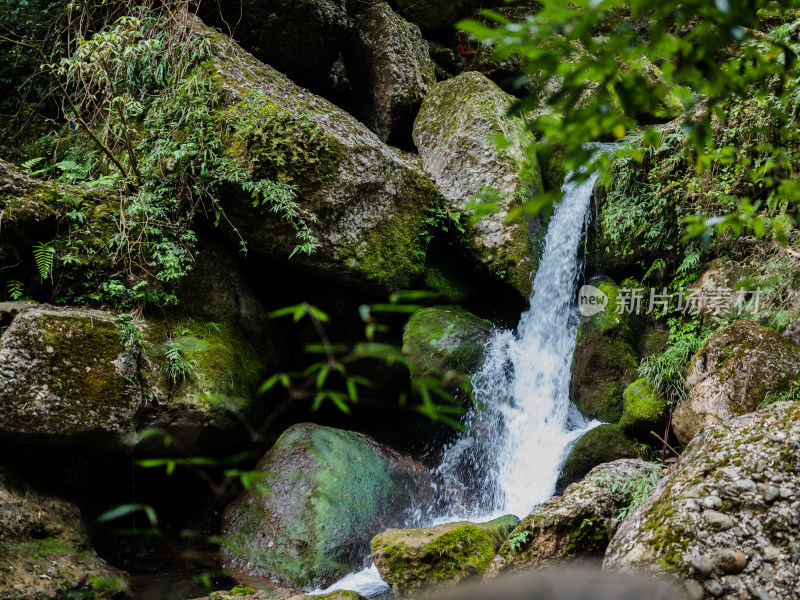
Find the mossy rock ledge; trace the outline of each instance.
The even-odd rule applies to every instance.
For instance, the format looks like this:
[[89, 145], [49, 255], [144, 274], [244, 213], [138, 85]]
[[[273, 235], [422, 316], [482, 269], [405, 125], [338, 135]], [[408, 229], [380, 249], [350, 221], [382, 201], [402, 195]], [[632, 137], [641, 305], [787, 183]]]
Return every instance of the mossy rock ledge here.
[[633, 343], [635, 338], [636, 324], [630, 313], [617, 314], [620, 298], [620, 287], [608, 278], [594, 279], [589, 283], [608, 297], [608, 303], [603, 311], [590, 316], [583, 316], [579, 326], [573, 358], [571, 388], [573, 400], [581, 412], [587, 417], [610, 423], [617, 423], [623, 414], [623, 390], [636, 379], [637, 358]]
[[695, 437], [681, 455], [677, 470], [662, 480], [650, 497], [623, 521], [607, 549], [603, 569], [644, 572], [675, 576], [683, 580], [688, 598], [794, 598], [800, 574], [800, 562], [797, 550], [800, 539], [800, 527], [796, 504], [800, 489], [800, 455], [797, 450], [800, 433], [800, 406], [796, 403], [778, 403], [758, 412], [740, 416], [706, 428]]
[[600, 464], [626, 458], [637, 458], [638, 454], [618, 426], [614, 424], [606, 424], [595, 427], [579, 438], [572, 448], [561, 468], [556, 487], [557, 493], [563, 492], [567, 486], [582, 479], [590, 470]]
[[222, 529], [227, 541], [223, 547], [223, 566], [243, 574], [267, 577], [282, 585], [304, 589], [328, 586], [349, 572], [356, 572], [369, 564], [370, 540], [378, 533], [405, 520], [411, 506], [430, 507], [434, 501], [431, 475], [423, 465], [365, 435], [306, 423], [291, 426], [254, 468], [263, 475], [262, 485], [254, 485], [229, 506], [224, 513]]
[[42, 493], [23, 483], [4, 469], [0, 469], [0, 565], [0, 597], [4, 600], [38, 600], [54, 598], [85, 598], [89, 600], [120, 600], [133, 597], [128, 587], [127, 574], [112, 567], [98, 556], [90, 544], [88, 533], [83, 525], [78, 507], [57, 497]]
[[390, 529], [373, 538], [371, 544], [373, 560], [383, 580], [390, 584], [396, 597], [407, 597], [422, 591], [427, 592], [456, 584], [466, 579], [480, 577], [489, 567], [497, 551], [520, 521], [515, 515], [508, 515], [486, 523], [477, 524], [466, 521], [456, 522], [418, 529]]
[[539, 506], [519, 524], [500, 549], [487, 576], [492, 577], [506, 573], [563, 565], [574, 560], [602, 557], [615, 531], [621, 509], [631, 505], [632, 491], [625, 483], [645, 477], [657, 479], [661, 476], [661, 469], [640, 459], [622, 459], [595, 467], [580, 481], [569, 486], [563, 495], [552, 498]]
[[[153, 427], [164, 428], [187, 448], [199, 449], [205, 441], [217, 448], [238, 422], [233, 411], [250, 412], [257, 398], [255, 391], [266, 371], [269, 355], [256, 349], [235, 323], [220, 321], [209, 328], [203, 320], [175, 319], [170, 327], [162, 318], [130, 323], [148, 348], [143, 352], [126, 342], [122, 322], [111, 312], [91, 309], [61, 308], [32, 304], [24, 306], [14, 303], [11, 321], [0, 337], [0, 436], [8, 439], [89, 445], [96, 448], [123, 450], [143, 449], [136, 432]], [[186, 377], [170, 381], [163, 370], [169, 340], [181, 344], [181, 356], [194, 365]]]
[[[312, 253], [293, 255], [292, 263], [309, 272], [382, 293], [411, 286], [423, 273], [427, 244], [424, 235], [429, 208], [442, 204], [441, 196], [414, 158], [386, 145], [362, 123], [332, 103], [298, 86], [270, 66], [260, 63], [231, 40], [194, 21], [194, 35], [211, 38], [212, 57], [197, 67], [199, 77], [219, 96], [212, 115], [226, 135], [225, 156], [257, 178], [276, 178], [296, 186], [298, 207], [316, 216], [314, 221], [306, 220], [320, 246]], [[299, 243], [292, 226], [267, 206], [254, 206], [250, 193], [232, 186], [223, 203], [227, 216], [239, 232], [225, 230], [232, 243], [239, 245], [240, 237], [247, 243], [249, 253], [261, 259], [286, 261]]]
[[296, 590], [265, 583], [259, 581], [253, 583], [253, 587], [238, 585], [230, 590], [214, 591], [209, 595], [194, 600], [363, 600], [357, 592], [346, 590], [338, 590], [324, 594], [310, 595], [301, 593]]
[[753, 411], [763, 402], [768, 392], [787, 388], [794, 380], [800, 370], [800, 349], [773, 329], [750, 321], [735, 321], [710, 337], [691, 361], [686, 382], [689, 391], [686, 400], [677, 405], [673, 415], [673, 430], [681, 444], [687, 444], [700, 429], [739, 415]]
[[[521, 118], [505, 116], [515, 100], [482, 74], [470, 71], [437, 84], [424, 99], [414, 124], [413, 139], [419, 152], [423, 169], [434, 179], [451, 212], [463, 212], [476, 195], [491, 188], [497, 195], [500, 212], [483, 218], [475, 224], [467, 224], [466, 216], [461, 220], [466, 224], [463, 236], [473, 257], [492, 273], [504, 279], [527, 298], [531, 289], [531, 276], [538, 264], [538, 249], [533, 246], [523, 211], [510, 218], [508, 213], [526, 199], [542, 192], [542, 178], [536, 156], [525, 150], [534, 141]], [[492, 141], [492, 136], [504, 136], [509, 145], [501, 150]]]

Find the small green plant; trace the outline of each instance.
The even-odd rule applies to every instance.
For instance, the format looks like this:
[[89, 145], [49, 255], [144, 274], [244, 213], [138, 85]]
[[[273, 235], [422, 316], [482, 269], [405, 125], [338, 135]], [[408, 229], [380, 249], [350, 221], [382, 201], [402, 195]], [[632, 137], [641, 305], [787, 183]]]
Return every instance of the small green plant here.
[[657, 394], [671, 403], [676, 403], [684, 400], [687, 393], [685, 382], [685, 372], [692, 357], [696, 354], [711, 332], [702, 328], [699, 322], [682, 323], [677, 319], [670, 319], [670, 334], [667, 349], [662, 353], [645, 358], [640, 365], [638, 372], [639, 376], [645, 378]]
[[618, 518], [623, 519], [629, 514], [644, 503], [652, 494], [662, 476], [662, 470], [665, 465], [658, 463], [648, 463], [643, 474], [627, 478], [623, 478], [616, 476], [612, 477], [608, 472], [602, 472], [595, 477], [599, 485], [609, 484], [613, 493], [619, 492], [627, 498], [628, 504], [619, 509]]
[[6, 285], [9, 298], [13, 301], [19, 301], [23, 299], [24, 293], [24, 287], [23, 283], [17, 280], [9, 280]]
[[216, 322], [207, 322], [204, 327], [206, 337], [210, 337], [214, 333], [220, 333], [220, 328]]
[[49, 243], [40, 242], [33, 245], [33, 253], [38, 271], [42, 279], [45, 280], [51, 275], [55, 253], [55, 248]]
[[531, 539], [531, 533], [527, 530], [515, 533], [512, 533], [508, 540], [509, 546], [513, 551], [518, 553]]
[[178, 380], [183, 381], [192, 376], [197, 370], [197, 361], [192, 359], [188, 359], [183, 355], [184, 350], [183, 346], [179, 343], [173, 340], [168, 340], [165, 352], [165, 359], [162, 369], [173, 385], [178, 383]]

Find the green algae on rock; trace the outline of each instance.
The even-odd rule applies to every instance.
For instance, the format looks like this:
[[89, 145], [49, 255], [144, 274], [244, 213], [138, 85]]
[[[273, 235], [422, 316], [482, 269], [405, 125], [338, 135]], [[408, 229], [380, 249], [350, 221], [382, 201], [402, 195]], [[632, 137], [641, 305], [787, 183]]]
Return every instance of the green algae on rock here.
[[[297, 86], [270, 67], [257, 61], [234, 43], [195, 21], [195, 35], [211, 38], [212, 57], [197, 67], [197, 75], [215, 95], [212, 119], [225, 134], [224, 147], [228, 159], [257, 178], [265, 177], [297, 186], [297, 203], [306, 216], [301, 216], [319, 245], [311, 255], [299, 253], [292, 258], [299, 268], [384, 293], [412, 285], [423, 273], [427, 243], [422, 235], [427, 209], [442, 202], [440, 194], [411, 157], [383, 144], [366, 126], [328, 101]], [[227, 215], [247, 243], [250, 254], [262, 258], [287, 260], [297, 245], [296, 232], [286, 219], [255, 203], [250, 193], [231, 185], [230, 194], [223, 203]]]
[[477, 317], [468, 311], [458, 306], [443, 306], [422, 309], [414, 313], [406, 324], [404, 330], [402, 352], [409, 360], [413, 366], [412, 377], [420, 378], [433, 377], [441, 378], [451, 371], [471, 375], [482, 365], [485, 349], [484, 345], [491, 333], [493, 325], [490, 321]]
[[507, 538], [509, 534], [519, 523], [519, 519], [512, 514], [485, 523], [477, 524], [466, 521], [456, 522], [419, 529], [390, 529], [373, 538], [371, 544], [373, 560], [383, 580], [390, 584], [396, 596], [405, 597], [423, 591], [427, 592], [453, 585], [467, 579], [480, 577], [489, 567], [497, 551]]
[[676, 407], [673, 416], [673, 430], [681, 444], [687, 444], [700, 429], [739, 415], [756, 410], [765, 398], [768, 392], [788, 387], [796, 378], [800, 369], [800, 349], [773, 329], [750, 321], [735, 321], [710, 337], [691, 361], [686, 381], [689, 392], [687, 398]]
[[668, 402], [655, 393], [651, 385], [644, 379], [638, 379], [625, 388], [623, 395], [623, 414], [618, 424], [623, 433], [627, 436], [636, 438], [643, 441], [652, 441], [651, 431], [655, 431], [660, 434], [664, 429], [667, 418]]
[[605, 424], [592, 429], [579, 438], [571, 450], [560, 471], [556, 487], [557, 491], [563, 491], [569, 485], [580, 480], [592, 469], [598, 465], [619, 459], [628, 458], [637, 458], [638, 455], [631, 443], [623, 434], [619, 426], [612, 424]]
[[577, 336], [573, 360], [571, 388], [574, 402], [585, 416], [614, 424], [621, 418], [623, 410], [623, 391], [636, 377], [637, 362], [633, 342], [635, 329], [632, 315], [625, 313], [617, 314], [620, 299], [618, 286], [607, 277], [589, 282], [606, 295], [609, 300], [605, 310], [589, 317], [582, 317]]
[[[425, 171], [434, 179], [438, 188], [447, 200], [449, 210], [460, 213], [481, 193], [489, 193], [499, 201], [499, 212], [467, 226], [464, 235], [468, 250], [477, 261], [497, 276], [505, 279], [526, 298], [530, 295], [531, 274], [537, 267], [538, 254], [531, 241], [521, 203], [542, 192], [543, 184], [536, 156], [526, 150], [534, 140], [521, 118], [506, 115], [515, 100], [478, 72], [466, 72], [454, 78], [438, 83], [424, 99], [415, 123], [413, 136]], [[492, 141], [499, 136], [504, 137], [506, 143], [499, 147]]]
[[327, 586], [346, 574], [363, 568], [369, 562], [369, 543], [373, 536], [395, 523], [402, 522], [413, 505], [428, 506], [434, 501], [429, 472], [423, 465], [362, 434], [305, 423], [291, 426], [255, 467], [263, 477], [227, 508], [223, 520], [223, 562], [226, 568], [252, 575], [265, 576], [284, 585], [302, 588]]

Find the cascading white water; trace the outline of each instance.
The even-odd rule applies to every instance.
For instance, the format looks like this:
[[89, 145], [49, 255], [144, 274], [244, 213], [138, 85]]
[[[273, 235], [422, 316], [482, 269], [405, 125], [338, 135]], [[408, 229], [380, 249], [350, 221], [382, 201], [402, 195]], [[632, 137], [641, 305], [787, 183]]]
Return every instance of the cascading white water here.
[[523, 517], [534, 507], [553, 495], [560, 466], [569, 444], [597, 423], [588, 423], [568, 400], [572, 357], [578, 325], [578, 314], [573, 302], [579, 271], [578, 251], [585, 227], [588, 208], [596, 175], [580, 183], [567, 182], [563, 188], [563, 198], [556, 208], [549, 225], [542, 257], [534, 279], [530, 308], [522, 317], [516, 334], [506, 331], [496, 333], [488, 345], [484, 365], [475, 378], [475, 395], [480, 405], [468, 416], [469, 424], [484, 435], [458, 440], [445, 454], [440, 471], [449, 480], [475, 476], [476, 461], [484, 465], [479, 476], [482, 494], [471, 499], [467, 515], [476, 519], [502, 513], [511, 513]]
[[[438, 471], [449, 489], [462, 491], [460, 500], [435, 516], [434, 523], [466, 519], [483, 521], [509, 513], [522, 517], [553, 495], [560, 467], [569, 444], [598, 423], [587, 421], [569, 401], [569, 388], [572, 357], [579, 319], [573, 300], [579, 272], [578, 250], [585, 229], [588, 210], [596, 175], [580, 183], [568, 181], [564, 184], [562, 201], [556, 207], [548, 228], [544, 250], [534, 280], [530, 308], [521, 318], [517, 332], [497, 331], [488, 343], [484, 365], [474, 379], [474, 390], [477, 402], [466, 418], [466, 423], [477, 435], [463, 435], [446, 448]], [[387, 589], [373, 565], [368, 569], [345, 578], [327, 590], [350, 589], [370, 597]]]

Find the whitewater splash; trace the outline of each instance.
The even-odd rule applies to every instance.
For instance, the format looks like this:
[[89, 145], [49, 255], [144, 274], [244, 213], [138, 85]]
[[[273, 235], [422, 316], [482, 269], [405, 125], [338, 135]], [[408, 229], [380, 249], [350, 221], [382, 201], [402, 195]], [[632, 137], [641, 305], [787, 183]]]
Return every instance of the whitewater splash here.
[[[581, 182], [567, 181], [562, 188], [563, 199], [556, 207], [549, 224], [544, 250], [534, 280], [530, 308], [522, 316], [516, 333], [508, 331], [495, 332], [488, 344], [484, 364], [473, 380], [476, 405], [467, 415], [465, 424], [477, 435], [463, 435], [446, 448], [438, 471], [449, 490], [462, 490], [460, 501], [431, 519], [431, 524], [467, 519], [480, 522], [510, 513], [522, 518], [554, 494], [559, 470], [570, 444], [600, 422], [588, 422], [569, 401], [572, 356], [580, 318], [573, 302], [579, 274], [578, 251], [588, 223], [588, 209], [597, 174]], [[389, 592], [389, 586], [380, 580], [376, 567], [372, 566], [359, 573], [349, 575], [326, 590], [315, 590], [316, 594], [341, 589], [356, 591], [369, 598]]]

